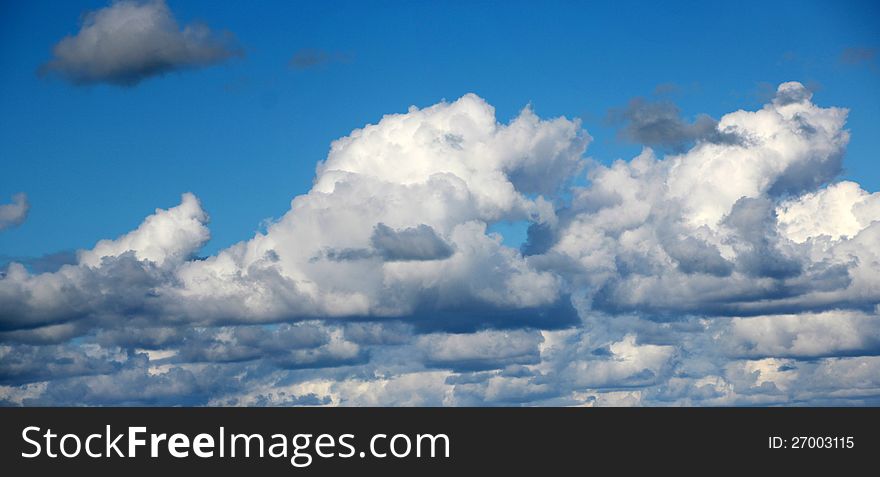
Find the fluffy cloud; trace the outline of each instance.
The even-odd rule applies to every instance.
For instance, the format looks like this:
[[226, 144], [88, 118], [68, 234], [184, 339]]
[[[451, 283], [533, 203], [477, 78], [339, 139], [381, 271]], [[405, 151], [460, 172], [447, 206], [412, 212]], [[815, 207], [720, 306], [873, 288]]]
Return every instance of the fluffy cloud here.
[[497, 369], [513, 364], [536, 364], [539, 360], [539, 345], [543, 339], [540, 333], [532, 331], [481, 331], [476, 333], [454, 334], [431, 334], [419, 338], [418, 345], [425, 353], [425, 361], [427, 365], [445, 367], [455, 369]]
[[[864, 206], [855, 207], [847, 233], [853, 235], [850, 240], [827, 241], [816, 235], [817, 229], [804, 230], [799, 238], [812, 238], [807, 245], [791, 240], [796, 216], [814, 216], [809, 209], [821, 205], [809, 195], [848, 186], [832, 185], [830, 189], [819, 188], [836, 176], [849, 135], [843, 128], [847, 110], [818, 107], [811, 102], [811, 93], [798, 83], [784, 83], [771, 103], [756, 112], [738, 111], [721, 117], [717, 127], [749, 140], [741, 144], [698, 143], [688, 151], [659, 159], [649, 149], [630, 162], [619, 161], [609, 166], [597, 166], [590, 171], [591, 186], [574, 191], [574, 199], [554, 230], [542, 231], [544, 248], [528, 258], [537, 269], [566, 270], [571, 281], [584, 291], [593, 308], [613, 313], [636, 312], [652, 315], [701, 314], [755, 314], [828, 309], [842, 305], [868, 307], [878, 299], [877, 280], [870, 277], [876, 268], [873, 221], [879, 218], [865, 193], [852, 193], [853, 200], [865, 200]], [[794, 193], [807, 193], [792, 200]]]
[[556, 221], [553, 204], [540, 193], [554, 194], [580, 167], [588, 136], [580, 132], [576, 122], [560, 119], [543, 122], [528, 109], [508, 125], [497, 124], [492, 107], [470, 94], [456, 101], [387, 117], [333, 143], [328, 159], [320, 164], [312, 191], [293, 200], [291, 210], [263, 233], [205, 260], [186, 263], [177, 270], [178, 287], [167, 291], [181, 300], [184, 313], [207, 316], [203, 305], [227, 304], [219, 308], [217, 319], [276, 320], [293, 316], [405, 316], [415, 312], [486, 306], [512, 308], [552, 306], [561, 298], [561, 282], [554, 273], [533, 270], [517, 252], [501, 245], [499, 238], [485, 235], [487, 223], [499, 220], [533, 220], [542, 224]]
[[58, 74], [70, 82], [81, 85], [105, 83], [123, 86], [133, 86], [147, 78], [183, 69], [207, 66], [240, 54], [230, 34], [215, 34], [206, 25], [192, 24], [181, 29], [164, 0], [149, 0], [145, 1], [119, 0], [107, 7], [89, 13], [85, 16], [80, 29], [76, 35], [65, 37], [54, 46], [52, 59], [41, 68], [42, 72]]
[[[798, 83], [783, 83], [772, 101], [757, 111], [736, 111], [706, 125], [691, 147], [661, 157], [648, 148], [632, 160], [603, 165], [582, 159], [590, 137], [573, 119], [541, 119], [528, 107], [506, 125], [497, 122], [492, 106], [474, 95], [385, 117], [334, 142], [326, 160], [318, 164], [313, 189], [292, 200], [290, 210], [261, 233], [207, 258], [194, 258], [209, 237], [208, 216], [195, 196], [184, 193], [180, 205], [155, 211], [136, 230], [77, 253], [75, 262], [41, 273], [12, 262], [0, 276], [0, 401], [9, 404], [440, 405], [560, 405], [876, 403], [880, 394], [877, 354], [880, 349], [880, 198], [850, 181], [835, 182], [849, 136], [844, 127], [847, 110], [814, 105], [811, 93]], [[529, 238], [521, 251], [506, 246], [487, 228], [498, 221], [530, 221]], [[588, 185], [571, 185], [586, 167]]]
[[197, 198], [189, 192], [182, 196], [182, 204], [167, 210], [157, 209], [155, 213], [147, 218], [137, 229], [114, 240], [100, 240], [93, 249], [80, 251], [78, 258], [81, 265], [92, 267], [99, 267], [103, 259], [116, 258], [125, 253], [133, 253], [136, 260], [152, 262], [160, 266], [164, 265], [179, 264], [192, 256], [210, 237], [206, 224], [208, 220], [207, 214], [203, 211]]
[[777, 210], [779, 229], [788, 239], [801, 244], [812, 238], [826, 238], [833, 242], [852, 238], [880, 217], [880, 193], [869, 194], [860, 188], [858, 184], [848, 181], [842, 181], [825, 188], [782, 202]]
[[9, 228], [17, 226], [23, 223], [27, 217], [30, 207], [27, 195], [23, 193], [19, 193], [12, 196], [12, 203], [0, 205], [0, 231]]
[[735, 318], [719, 341], [729, 348], [731, 354], [739, 356], [780, 357], [795, 357], [808, 358], [812, 357], [869, 354], [877, 353], [880, 349], [880, 319], [874, 314], [852, 311], [830, 311], [818, 313], [805, 313], [797, 315], [780, 315], [745, 318]]

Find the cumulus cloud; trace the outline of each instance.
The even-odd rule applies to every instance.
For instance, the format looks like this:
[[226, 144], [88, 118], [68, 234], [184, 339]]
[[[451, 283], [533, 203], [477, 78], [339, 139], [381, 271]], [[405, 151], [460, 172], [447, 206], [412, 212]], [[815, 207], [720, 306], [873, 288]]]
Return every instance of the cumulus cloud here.
[[0, 204], [0, 231], [20, 225], [26, 220], [30, 207], [27, 195], [23, 193], [19, 193], [12, 196], [12, 202], [8, 204]]
[[841, 181], [826, 188], [784, 201], [778, 207], [778, 222], [781, 233], [794, 242], [803, 243], [812, 238], [826, 237], [831, 241], [838, 241], [852, 238], [880, 217], [880, 193], [870, 194], [860, 188], [859, 184], [849, 181]]
[[[777, 97], [757, 112], [738, 111], [721, 117], [718, 126], [750, 139], [747, 144], [698, 143], [688, 151], [659, 159], [648, 149], [632, 161], [596, 166], [590, 172], [591, 187], [577, 190], [571, 205], [561, 217], [545, 252], [529, 258], [540, 269], [567, 269], [571, 280], [586, 288], [592, 307], [615, 313], [636, 312], [661, 315], [688, 313], [742, 314], [829, 308], [845, 302], [869, 306], [878, 295], [868, 291], [877, 281], [867, 277], [873, 261], [852, 261], [852, 256], [873, 257], [873, 247], [865, 242], [873, 232], [873, 208], [864, 207], [864, 225], [852, 240], [827, 244], [817, 237], [808, 248], [791, 240], [779, 226], [779, 214], [785, 215], [793, 194], [815, 191], [836, 176], [849, 135], [843, 127], [847, 111], [839, 108], [820, 108], [812, 103], [810, 93], [796, 82], [780, 85]], [[860, 248], [847, 258], [843, 249]]]
[[[181, 312], [207, 316], [202, 303], [225, 303], [216, 319], [275, 320], [292, 316], [405, 316], [417, 310], [431, 311], [473, 306], [512, 308], [551, 306], [562, 297], [558, 276], [531, 268], [520, 255], [485, 233], [487, 222], [506, 219], [551, 222], [556, 218], [553, 204], [536, 190], [558, 190], [568, 179], [568, 173], [582, 166], [581, 155], [588, 139], [575, 122], [563, 119], [543, 121], [528, 109], [508, 125], [497, 124], [492, 107], [476, 96], [468, 95], [455, 102], [388, 116], [333, 143], [327, 160], [319, 164], [314, 187], [308, 194], [295, 198], [289, 211], [265, 232], [203, 261], [186, 263], [177, 270], [178, 287], [167, 291], [182, 298]], [[513, 175], [542, 161], [547, 167], [536, 169], [537, 177], [518, 185]]]
[[164, 0], [119, 0], [106, 7], [86, 14], [76, 35], [65, 37], [53, 47], [53, 58], [41, 67], [41, 72], [57, 74], [70, 82], [80, 85], [107, 83], [122, 86], [133, 86], [148, 78], [180, 70], [208, 66], [241, 54], [230, 33], [217, 34], [202, 24], [189, 24], [181, 29]]
[[876, 315], [852, 310], [844, 311], [833, 310], [819, 313], [806, 313], [794, 315], [780, 315], [733, 319], [721, 341], [729, 348], [729, 352], [737, 356], [762, 357], [797, 357], [804, 358], [828, 356], [875, 354], [880, 353], [880, 320]]
[[536, 364], [539, 360], [539, 344], [544, 340], [539, 332], [519, 330], [517, 331], [483, 331], [461, 334], [430, 334], [419, 338], [418, 345], [424, 352], [426, 365], [445, 367], [453, 369], [495, 369], [514, 364]]
[[147, 218], [137, 229], [113, 240], [100, 240], [93, 249], [79, 251], [78, 258], [80, 264], [91, 267], [98, 267], [104, 259], [118, 257], [123, 254], [131, 252], [138, 261], [147, 261], [162, 265], [169, 263], [179, 263], [191, 257], [210, 237], [207, 227], [208, 216], [202, 209], [198, 200], [192, 193], [187, 193], [182, 196], [181, 204], [167, 210], [157, 209], [155, 213]]
[[[0, 399], [5, 404], [440, 405], [761, 405], [794, 403], [877, 404], [880, 396], [880, 198], [852, 181], [836, 181], [848, 140], [845, 109], [816, 105], [808, 89], [795, 82], [780, 84], [774, 97], [758, 111], [735, 111], [713, 122], [711, 130], [737, 136], [737, 142], [690, 136], [690, 146], [661, 156], [648, 147], [632, 160], [603, 164], [583, 159], [590, 137], [575, 119], [541, 119], [528, 107], [506, 125], [497, 121], [492, 107], [475, 95], [382, 118], [332, 143], [328, 157], [317, 166], [313, 189], [292, 200], [290, 210], [263, 231], [208, 258], [194, 258], [209, 237], [208, 217], [195, 195], [184, 194], [179, 205], [154, 211], [137, 229], [78, 252], [74, 261], [44, 272], [11, 262], [0, 275]], [[522, 252], [506, 246], [488, 227], [499, 221], [529, 221], [529, 239]], [[572, 186], [586, 168], [586, 185]]]

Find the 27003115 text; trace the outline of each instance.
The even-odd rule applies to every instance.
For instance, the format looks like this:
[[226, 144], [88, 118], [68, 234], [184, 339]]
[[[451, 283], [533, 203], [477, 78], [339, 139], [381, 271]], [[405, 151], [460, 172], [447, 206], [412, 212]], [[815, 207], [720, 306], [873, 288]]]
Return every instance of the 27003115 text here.
[[778, 436], [770, 436], [768, 439], [768, 448], [773, 449], [851, 449], [855, 447], [854, 436], [793, 436], [785, 438]]

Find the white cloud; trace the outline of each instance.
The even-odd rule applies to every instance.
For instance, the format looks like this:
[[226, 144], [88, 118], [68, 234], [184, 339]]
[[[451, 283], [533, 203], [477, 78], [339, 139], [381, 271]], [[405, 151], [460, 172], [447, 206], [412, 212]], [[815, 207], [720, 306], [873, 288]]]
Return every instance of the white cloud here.
[[806, 313], [795, 315], [778, 315], [747, 318], [734, 318], [731, 323], [727, 332], [719, 337], [719, 343], [730, 348], [731, 353], [741, 356], [809, 357], [869, 353], [880, 348], [880, 319], [875, 315], [854, 311], [829, 311], [818, 313]]
[[842, 181], [819, 190], [782, 202], [777, 210], [780, 230], [786, 237], [795, 242], [802, 243], [811, 238], [827, 237], [834, 241], [851, 238], [874, 222], [880, 220], [880, 193], [870, 194], [860, 188], [858, 184], [850, 181]]
[[690, 225], [716, 227], [721, 219], [728, 213], [735, 202], [744, 197], [774, 196], [784, 192], [798, 192], [813, 188], [834, 178], [840, 170], [843, 151], [850, 136], [843, 128], [848, 110], [837, 108], [821, 108], [810, 102], [811, 94], [797, 82], [780, 84], [775, 100], [757, 112], [739, 111], [722, 116], [717, 126], [720, 131], [734, 132], [747, 140], [747, 145], [702, 143], [684, 154], [670, 158], [666, 161], [669, 196], [681, 200], [685, 218]]
[[658, 380], [675, 353], [675, 347], [647, 344], [637, 344], [635, 335], [628, 334], [619, 341], [611, 343], [607, 348], [607, 353], [584, 353], [578, 358], [564, 364], [559, 374], [570, 385], [576, 388], [585, 388], [620, 387], [649, 384]]
[[[528, 108], [506, 125], [497, 122], [492, 106], [474, 95], [383, 118], [334, 142], [309, 192], [292, 200], [290, 210], [261, 233], [205, 259], [193, 258], [209, 237], [208, 218], [195, 195], [184, 194], [179, 206], [156, 210], [136, 230], [78, 252], [78, 262], [47, 273], [34, 273], [14, 262], [0, 276], [0, 400], [12, 404], [442, 405], [568, 405], [848, 403], [880, 403], [876, 356], [880, 347], [880, 200], [853, 182], [834, 182], [848, 138], [845, 109], [817, 107], [803, 85], [785, 82], [771, 102], [756, 112], [739, 111], [723, 116], [707, 135], [736, 135], [737, 141], [697, 140], [692, 149], [663, 157], [647, 148], [634, 160], [590, 165], [587, 186], [572, 187], [590, 137], [575, 120], [542, 120]], [[532, 222], [526, 254], [506, 246], [488, 227], [501, 220]]]
[[539, 360], [539, 345], [543, 339], [539, 332], [522, 330], [510, 331], [500, 331], [486, 330], [473, 333], [455, 334], [431, 334], [420, 337], [417, 345], [425, 354], [426, 362], [431, 365], [461, 369], [495, 369], [513, 364], [533, 364]]
[[[776, 98], [757, 112], [739, 111], [722, 116], [717, 125], [718, 131], [738, 134], [744, 141], [734, 143], [700, 142], [686, 152], [658, 159], [650, 149], [629, 162], [618, 161], [609, 166], [596, 165], [590, 172], [591, 186], [576, 190], [571, 209], [562, 215], [546, 247], [529, 260], [538, 269], [566, 271], [568, 281], [585, 288], [594, 307], [611, 312], [634, 311], [656, 314], [752, 314], [836, 306], [857, 296], [864, 303], [880, 298], [876, 290], [871, 292], [873, 261], [852, 261], [853, 256], [869, 258], [874, 253], [867, 239], [874, 210], [866, 193], [850, 193], [862, 205], [852, 206], [851, 217], [822, 225], [827, 229], [839, 226], [838, 236], [860, 233], [867, 236], [839, 243], [830, 251], [800, 246], [791, 235], [814, 233], [816, 226], [804, 223], [810, 205], [798, 205], [800, 200], [810, 201], [811, 194], [827, 195], [850, 186], [833, 184], [830, 189], [819, 188], [836, 176], [849, 135], [843, 128], [847, 111], [839, 108], [822, 108], [811, 103], [811, 94], [799, 83], [785, 83], [779, 86]], [[796, 193], [807, 193], [802, 198], [784, 199]]]
[[187, 193], [182, 196], [181, 204], [168, 210], [156, 209], [154, 214], [146, 218], [138, 228], [114, 240], [100, 240], [92, 250], [82, 250], [77, 254], [80, 265], [95, 267], [100, 266], [102, 259], [109, 257], [114, 258], [128, 252], [133, 252], [137, 260], [154, 262], [159, 265], [178, 265], [188, 259], [211, 237], [207, 226], [208, 216], [202, 209], [198, 200], [192, 193]]
[[[534, 271], [518, 254], [484, 232], [490, 221], [529, 219], [548, 223], [556, 220], [552, 204], [541, 196], [532, 198], [525, 191], [552, 191], [562, 186], [570, 175], [581, 167], [581, 155], [588, 139], [575, 122], [562, 119], [541, 121], [528, 109], [508, 125], [497, 124], [492, 107], [476, 96], [467, 95], [457, 101], [387, 117], [334, 142], [327, 160], [319, 165], [313, 190], [293, 200], [291, 210], [265, 232], [204, 261], [187, 263], [179, 269], [180, 295], [190, 302], [206, 300], [228, 302], [243, 318], [268, 319], [291, 315], [322, 316], [366, 315], [401, 316], [422, 308], [429, 310], [485, 304], [502, 307], [524, 307], [550, 305], [560, 297], [560, 283], [553, 273]], [[520, 179], [525, 190], [518, 189], [516, 175], [528, 170], [528, 180]], [[423, 241], [415, 248], [414, 237]]]

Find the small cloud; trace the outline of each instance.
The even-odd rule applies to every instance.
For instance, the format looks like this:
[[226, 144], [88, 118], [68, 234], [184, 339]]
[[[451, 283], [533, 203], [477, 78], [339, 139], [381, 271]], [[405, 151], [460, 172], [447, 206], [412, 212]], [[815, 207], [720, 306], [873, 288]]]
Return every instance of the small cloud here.
[[423, 224], [418, 226], [399, 230], [395, 230], [380, 222], [375, 227], [371, 239], [371, 244], [387, 261], [432, 260], [440, 260], [450, 257], [453, 253], [453, 248], [439, 236], [432, 227]]
[[781, 62], [787, 63], [796, 61], [799, 59], [799, 55], [793, 51], [788, 50], [783, 53], [781, 58]]
[[30, 206], [26, 193], [19, 193], [12, 196], [12, 203], [0, 205], [0, 231], [20, 225], [26, 220]]
[[418, 226], [397, 230], [379, 222], [374, 228], [370, 240], [371, 248], [326, 248], [318, 255], [311, 258], [311, 264], [324, 259], [333, 262], [346, 262], [379, 258], [388, 261], [421, 261], [442, 260], [450, 257], [454, 252], [453, 248], [430, 226], [422, 224]]
[[843, 50], [840, 56], [841, 63], [848, 65], [873, 64], [876, 58], [877, 52], [876, 48], [856, 47], [850, 47]]
[[319, 49], [304, 48], [297, 51], [291, 58], [288, 63], [290, 67], [301, 70], [314, 68], [323, 65], [333, 63], [349, 63], [352, 59], [352, 55], [341, 53], [334, 53]]
[[669, 82], [663, 83], [657, 85], [654, 90], [654, 96], [660, 96], [671, 95], [680, 92], [681, 88], [676, 83]]
[[808, 103], [812, 98], [813, 92], [809, 87], [797, 82], [788, 82], [780, 85], [777, 89], [774, 97], [771, 101], [778, 106], [783, 106], [791, 104], [797, 104]]
[[234, 37], [229, 33], [216, 34], [203, 24], [190, 24], [181, 29], [164, 0], [135, 1], [123, 0], [87, 14], [78, 33], [64, 38], [53, 47], [53, 58], [39, 69], [39, 74], [56, 74], [76, 85], [86, 85], [104, 83], [120, 86], [133, 86], [150, 77], [163, 75], [169, 72], [212, 65], [241, 54], [240, 49], [234, 46]]
[[698, 115], [692, 123], [682, 118], [680, 108], [669, 100], [651, 101], [638, 97], [631, 100], [625, 108], [613, 109], [608, 112], [607, 123], [622, 125], [619, 135], [625, 140], [649, 146], [680, 152], [695, 142], [704, 141], [716, 143], [739, 144], [744, 140], [734, 133], [719, 131], [716, 119], [704, 114]]

